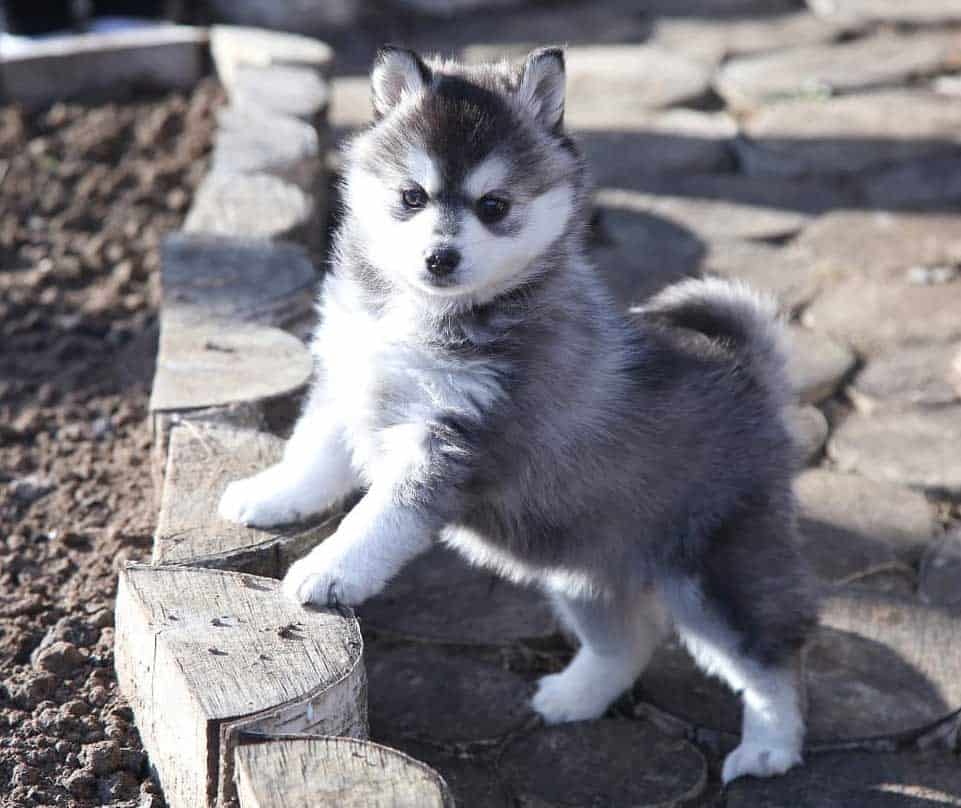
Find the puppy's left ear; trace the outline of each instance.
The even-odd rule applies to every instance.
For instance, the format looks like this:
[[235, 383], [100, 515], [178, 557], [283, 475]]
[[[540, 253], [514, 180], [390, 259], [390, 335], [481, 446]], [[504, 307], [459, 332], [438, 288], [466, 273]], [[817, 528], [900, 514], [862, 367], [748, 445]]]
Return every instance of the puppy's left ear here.
[[388, 45], [379, 49], [371, 74], [373, 107], [377, 118], [383, 117], [396, 105], [405, 94], [415, 94], [426, 88], [432, 80], [431, 70], [414, 51]]
[[549, 130], [559, 132], [563, 126], [565, 91], [565, 66], [563, 50], [559, 48], [553, 47], [535, 50], [528, 56], [523, 68], [517, 91], [517, 95], [521, 102], [530, 109], [536, 120]]

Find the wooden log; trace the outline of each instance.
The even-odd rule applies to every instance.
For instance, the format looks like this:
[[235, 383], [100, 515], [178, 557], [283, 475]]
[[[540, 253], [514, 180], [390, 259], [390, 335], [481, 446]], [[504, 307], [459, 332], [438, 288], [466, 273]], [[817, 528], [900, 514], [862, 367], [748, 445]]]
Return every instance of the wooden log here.
[[362, 659], [363, 645], [358, 623], [350, 611], [308, 610], [288, 602], [278, 594], [278, 581], [242, 574], [193, 568], [132, 565], [121, 571], [117, 596], [115, 658], [119, 684], [134, 713], [137, 726], [170, 808], [212, 808], [234, 798], [233, 772], [234, 750], [242, 733], [294, 733], [315, 736], [367, 737], [366, 680]]
[[444, 780], [430, 767], [394, 749], [369, 742], [343, 738], [288, 738], [237, 747], [235, 771], [240, 808], [311, 808], [315, 806], [336, 806], [340, 808], [453, 808], [454, 803]]
[[258, 530], [222, 520], [217, 513], [219, 500], [228, 483], [266, 468], [280, 459], [284, 441], [270, 434], [223, 425], [188, 421], [174, 427], [171, 434], [158, 523], [153, 546], [152, 564], [179, 564], [240, 571], [279, 578], [290, 564], [334, 531], [341, 513], [328, 515], [307, 525], [283, 529]]

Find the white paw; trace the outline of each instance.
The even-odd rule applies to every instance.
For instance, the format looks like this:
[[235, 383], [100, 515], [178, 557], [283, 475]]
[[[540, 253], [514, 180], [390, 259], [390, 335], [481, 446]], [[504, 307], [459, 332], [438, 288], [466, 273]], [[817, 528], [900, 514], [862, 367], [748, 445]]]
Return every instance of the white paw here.
[[575, 676], [571, 676], [569, 671], [565, 670], [561, 673], [544, 676], [538, 681], [538, 688], [531, 702], [531, 706], [544, 720], [547, 724], [554, 724], [599, 718], [606, 710], [610, 700], [601, 701], [594, 692]]
[[225, 490], [219, 503], [218, 512], [222, 519], [249, 526], [262, 527], [293, 523], [302, 520], [307, 513], [303, 496], [296, 488], [296, 482], [287, 478], [280, 466], [275, 466], [251, 477], [230, 483]]
[[385, 585], [386, 581], [357, 566], [324, 550], [323, 544], [305, 557], [292, 565], [285, 576], [281, 587], [285, 596], [299, 604], [311, 603], [322, 606], [344, 605], [356, 606], [379, 593]]
[[773, 744], [742, 743], [727, 756], [724, 762], [722, 773], [722, 781], [726, 784], [739, 777], [746, 775], [758, 777], [769, 777], [785, 773], [792, 767], [801, 763], [801, 750], [792, 744], [777, 745]]

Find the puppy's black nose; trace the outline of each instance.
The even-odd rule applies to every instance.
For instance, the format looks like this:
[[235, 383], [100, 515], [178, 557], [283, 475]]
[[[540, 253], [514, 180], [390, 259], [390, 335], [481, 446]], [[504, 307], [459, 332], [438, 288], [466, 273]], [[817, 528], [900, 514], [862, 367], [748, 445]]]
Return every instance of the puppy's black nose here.
[[459, 264], [461, 256], [457, 249], [450, 247], [442, 247], [435, 250], [427, 256], [426, 261], [427, 270], [433, 275], [439, 277], [449, 275]]

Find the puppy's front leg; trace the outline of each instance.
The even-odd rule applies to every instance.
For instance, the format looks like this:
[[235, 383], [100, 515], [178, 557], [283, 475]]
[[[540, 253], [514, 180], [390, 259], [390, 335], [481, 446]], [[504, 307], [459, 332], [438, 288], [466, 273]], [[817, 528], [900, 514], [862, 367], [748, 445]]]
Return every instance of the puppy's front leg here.
[[321, 512], [360, 487], [361, 483], [353, 468], [336, 408], [326, 401], [323, 388], [317, 385], [287, 444], [281, 461], [253, 476], [230, 483], [222, 495], [218, 510], [222, 518], [250, 526], [265, 527], [296, 522], [308, 516]]
[[357, 605], [380, 592], [391, 578], [410, 560], [430, 546], [434, 528], [422, 514], [410, 506], [396, 502], [390, 490], [384, 490], [375, 484], [343, 520], [335, 533], [302, 559], [292, 565], [283, 581], [282, 589], [289, 598], [301, 603]]

